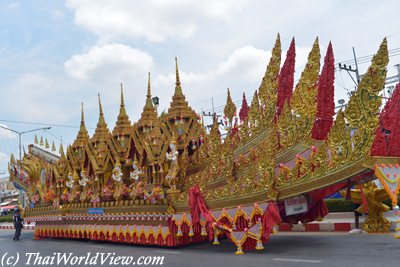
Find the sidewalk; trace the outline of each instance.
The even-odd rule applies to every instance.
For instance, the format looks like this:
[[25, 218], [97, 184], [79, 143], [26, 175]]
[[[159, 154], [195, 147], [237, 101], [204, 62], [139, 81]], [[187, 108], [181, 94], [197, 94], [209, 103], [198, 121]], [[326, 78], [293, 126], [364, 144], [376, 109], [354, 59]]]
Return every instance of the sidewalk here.
[[[355, 219], [354, 212], [340, 212], [336, 213], [330, 213], [320, 222], [316, 221], [308, 223], [304, 225], [300, 224], [289, 226], [291, 224], [283, 223], [278, 226], [278, 230], [284, 232], [311, 232], [326, 231], [330, 232], [337, 231], [347, 232], [351, 230], [355, 229]], [[389, 211], [384, 214], [387, 219], [391, 222], [391, 226], [390, 230], [395, 232], [396, 226], [396, 219], [393, 211]], [[362, 225], [366, 217], [365, 215], [359, 217], [360, 224], [360, 228], [362, 228]]]

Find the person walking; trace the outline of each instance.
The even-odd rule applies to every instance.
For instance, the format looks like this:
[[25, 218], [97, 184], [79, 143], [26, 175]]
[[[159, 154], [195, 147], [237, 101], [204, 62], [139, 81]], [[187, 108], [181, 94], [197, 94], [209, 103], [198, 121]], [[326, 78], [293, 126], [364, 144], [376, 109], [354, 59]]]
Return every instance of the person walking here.
[[14, 211], [13, 221], [15, 230], [15, 234], [13, 240], [17, 241], [17, 239], [18, 241], [21, 233], [21, 231], [23, 227], [23, 220], [20, 214], [19, 208]]

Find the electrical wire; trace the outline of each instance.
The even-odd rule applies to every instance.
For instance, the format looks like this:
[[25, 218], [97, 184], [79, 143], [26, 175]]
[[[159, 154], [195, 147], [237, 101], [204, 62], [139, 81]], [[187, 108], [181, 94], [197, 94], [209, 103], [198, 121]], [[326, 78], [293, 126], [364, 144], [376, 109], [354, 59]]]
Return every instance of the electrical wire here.
[[[21, 124], [23, 124], [37, 125], [46, 126], [58, 127], [69, 128], [73, 128], [77, 129], [81, 128], [79, 126], [69, 125], [60, 124], [50, 123], [33, 122], [29, 121], [20, 121], [14, 120], [0, 119], [0, 122], [16, 123]], [[85, 127], [88, 129], [95, 129], [95, 127]]]
[[[373, 58], [374, 54], [369, 55], [360, 57], [357, 57], [357, 63], [360, 64], [366, 63], [370, 61]], [[400, 55], [400, 48], [396, 48], [388, 51], [389, 56], [393, 57], [396, 56]], [[354, 63], [354, 59], [349, 59], [347, 60], [341, 61], [341, 62], [337, 64], [347, 64]]]

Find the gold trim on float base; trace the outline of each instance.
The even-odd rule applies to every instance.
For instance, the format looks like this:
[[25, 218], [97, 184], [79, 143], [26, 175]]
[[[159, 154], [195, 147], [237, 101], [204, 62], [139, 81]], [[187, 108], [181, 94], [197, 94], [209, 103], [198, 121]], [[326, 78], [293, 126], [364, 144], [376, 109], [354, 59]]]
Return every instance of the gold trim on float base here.
[[[362, 168], [363, 158], [349, 165], [344, 166], [346, 167], [323, 176], [320, 176], [304, 181], [299, 180], [299, 183], [285, 187], [277, 188], [278, 194], [277, 200], [282, 201], [297, 195], [330, 186], [337, 183], [355, 176], [371, 169]], [[263, 201], [275, 201], [267, 197], [267, 191], [253, 195], [248, 195], [237, 198], [217, 201], [207, 201], [207, 206], [211, 209], [219, 209], [223, 208], [236, 207], [239, 205], [243, 205]], [[177, 212], [189, 212], [190, 210], [188, 206], [176, 205], [174, 207]]]
[[301, 184], [294, 185], [280, 188], [278, 188], [279, 195], [278, 200], [284, 200], [291, 197], [308, 192], [326, 187], [348, 179], [364, 172], [371, 169], [363, 168], [362, 164], [364, 159], [360, 159], [352, 164], [346, 168], [341, 169], [331, 173], [328, 173], [323, 176], [319, 176], [313, 179], [305, 181]]

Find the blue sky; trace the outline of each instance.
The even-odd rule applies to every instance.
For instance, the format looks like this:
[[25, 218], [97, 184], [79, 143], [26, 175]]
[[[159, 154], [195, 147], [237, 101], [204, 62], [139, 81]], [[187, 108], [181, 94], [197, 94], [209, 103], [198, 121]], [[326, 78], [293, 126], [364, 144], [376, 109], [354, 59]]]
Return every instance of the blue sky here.
[[[20, 131], [32, 129], [41, 126], [7, 122], [3, 120], [10, 120], [79, 126], [80, 112], [80, 103], [84, 102], [87, 126], [92, 133], [98, 119], [97, 93], [101, 94], [105, 115], [110, 129], [112, 129], [118, 112], [120, 83], [124, 84], [127, 111], [133, 121], [139, 118], [144, 102], [148, 71], [152, 73], [152, 94], [160, 97], [160, 111], [167, 107], [172, 97], [174, 85], [174, 56], [178, 57], [184, 91], [190, 104], [198, 111], [211, 108], [211, 96], [217, 106], [224, 105], [227, 86], [231, 89], [234, 100], [239, 100], [243, 91], [250, 97], [258, 87], [277, 33], [281, 34], [283, 57], [292, 37], [295, 36], [297, 49], [296, 76], [300, 75], [315, 36], [319, 37], [323, 57], [328, 43], [332, 40], [336, 62], [352, 59], [352, 45], [356, 48], [358, 57], [375, 53], [383, 36], [389, 36], [389, 49], [400, 48], [398, 1], [275, 1], [217, 0], [213, 1], [179, 0], [163, 1], [159, 0], [139, 1], [123, 0], [107, 1], [103, 0], [91, 1], [79, 0], [57, 1], [10, 1], [0, 0], [0, 93], [2, 101], [0, 108], [0, 124]], [[0, 173], [6, 170], [9, 154], [17, 152], [18, 141], [15, 135], [0, 130]], [[58, 144], [61, 136], [65, 145], [72, 142], [77, 132], [77, 128], [53, 127], [49, 132], [38, 133]], [[346, 88], [352, 89], [353, 85], [347, 73], [336, 71], [336, 99], [346, 98]], [[389, 64], [389, 76], [397, 73], [393, 65], [400, 62], [400, 56], [393, 56]], [[23, 140], [25, 146], [33, 141], [33, 134], [27, 134]], [[360, 68], [363, 73], [369, 64], [361, 64]]]

